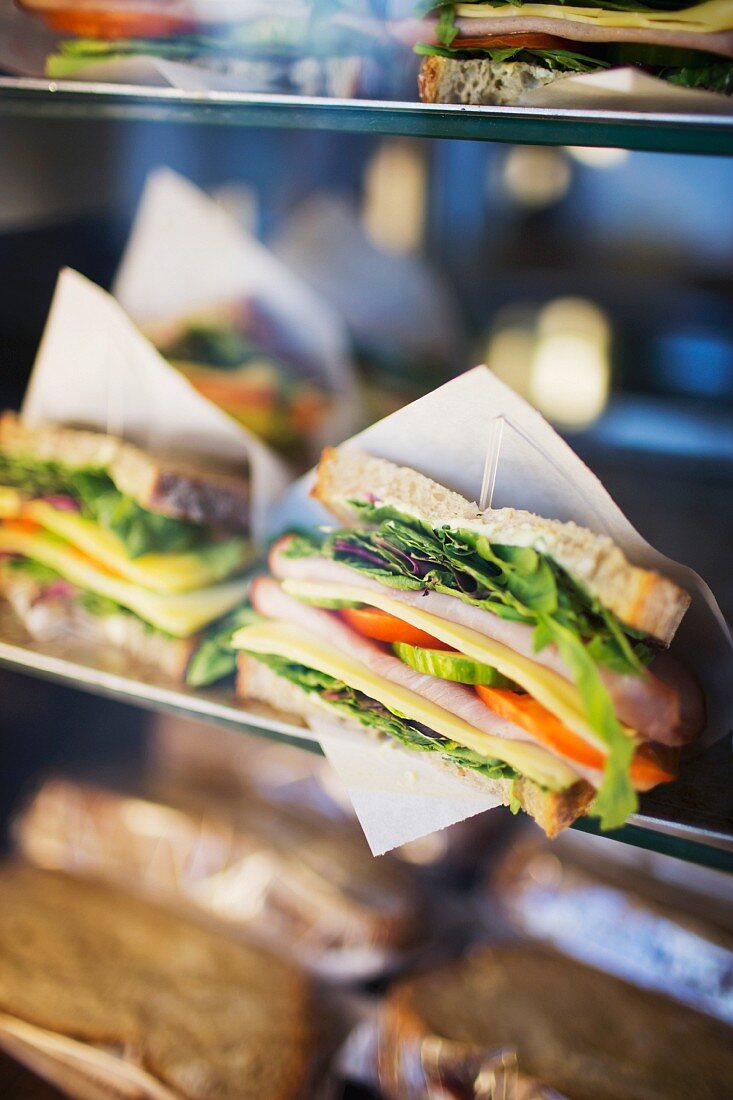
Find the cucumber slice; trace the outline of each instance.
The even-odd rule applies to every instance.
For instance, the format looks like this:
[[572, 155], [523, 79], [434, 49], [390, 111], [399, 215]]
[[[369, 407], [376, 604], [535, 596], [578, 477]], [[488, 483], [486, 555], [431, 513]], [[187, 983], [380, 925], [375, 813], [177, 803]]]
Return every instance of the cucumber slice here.
[[309, 598], [298, 596], [299, 602], [324, 610], [341, 610], [347, 608], [361, 608], [365, 606], [362, 602], [327, 598]]
[[394, 643], [392, 649], [397, 656], [417, 672], [455, 682], [471, 685], [480, 685], [519, 690], [516, 684], [492, 667], [458, 653], [413, 646], [405, 643]]

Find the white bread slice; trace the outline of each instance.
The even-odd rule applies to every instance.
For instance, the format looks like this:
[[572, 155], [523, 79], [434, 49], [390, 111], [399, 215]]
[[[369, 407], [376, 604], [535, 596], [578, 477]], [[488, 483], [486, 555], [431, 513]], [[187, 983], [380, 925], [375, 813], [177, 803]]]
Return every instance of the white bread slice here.
[[478, 505], [413, 470], [367, 455], [353, 448], [344, 446], [324, 449], [312, 494], [344, 523], [353, 525], [361, 522], [360, 512], [350, 502], [375, 498], [405, 514], [419, 519], [436, 528], [445, 526], [477, 532], [497, 544], [531, 547], [554, 560], [625, 624], [652, 636], [668, 646], [691, 600], [687, 592], [657, 572], [634, 566], [608, 536], [598, 535], [574, 523], [546, 519], [512, 508], [479, 510]]
[[[553, 837], [587, 811], [595, 794], [594, 789], [583, 780], [562, 792], [545, 791], [528, 779], [492, 779], [440, 758], [436, 755], [430, 757], [435, 765], [446, 769], [477, 789], [500, 798], [503, 805], [508, 806], [514, 800], [536, 821], [549, 837]], [[313, 702], [309, 694], [248, 654], [240, 652], [238, 656], [237, 692], [240, 697], [266, 703], [275, 708], [298, 716], [307, 724], [316, 727], [319, 713], [329, 709], [327, 701]], [[355, 722], [343, 721], [344, 727], [371, 736], [366, 728]]]
[[157, 457], [122, 439], [96, 432], [51, 424], [30, 426], [10, 410], [0, 414], [0, 453], [15, 458], [27, 458], [57, 463], [72, 470], [104, 470], [120, 491], [151, 511], [177, 518], [234, 531], [247, 532], [249, 528], [249, 480], [247, 475], [223, 471], [193, 456], [184, 460]]
[[5, 569], [0, 569], [0, 597], [5, 597], [31, 637], [39, 641], [49, 640], [69, 633], [102, 647], [110, 646], [122, 650], [144, 666], [150, 666], [177, 683], [184, 682], [189, 661], [200, 643], [200, 635], [186, 638], [173, 638], [147, 627], [145, 623], [130, 613], [95, 615], [86, 610], [78, 601], [62, 597], [39, 602], [40, 587], [31, 577]]
[[423, 59], [418, 79], [420, 99], [427, 103], [452, 103], [489, 106], [508, 105], [516, 102], [524, 93], [574, 74], [567, 72], [556, 72], [542, 65], [517, 61], [495, 62], [490, 58], [464, 59], [429, 56]]

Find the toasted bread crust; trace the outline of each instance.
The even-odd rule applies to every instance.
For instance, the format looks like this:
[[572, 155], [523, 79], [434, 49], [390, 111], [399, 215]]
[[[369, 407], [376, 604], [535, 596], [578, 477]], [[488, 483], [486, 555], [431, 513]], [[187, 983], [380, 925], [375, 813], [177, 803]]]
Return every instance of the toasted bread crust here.
[[[433, 763], [455, 774], [477, 789], [499, 798], [504, 806], [518, 803], [521, 808], [533, 818], [549, 837], [553, 837], [587, 811], [595, 794], [594, 789], [584, 780], [561, 792], [545, 791], [529, 779], [491, 779], [472, 770], [455, 765], [436, 756]], [[292, 683], [280, 677], [265, 665], [245, 653], [238, 653], [237, 693], [243, 698], [257, 700], [294, 714], [309, 724], [318, 717], [321, 706], [328, 708], [328, 703], [315, 704], [307, 693]], [[368, 736], [368, 732], [356, 723], [344, 723]]]
[[542, 518], [513, 508], [479, 510], [478, 505], [412, 470], [344, 446], [324, 449], [312, 494], [345, 524], [360, 523], [360, 514], [351, 502], [372, 496], [404, 513], [421, 519], [433, 526], [474, 531], [499, 544], [529, 546], [551, 557], [624, 623], [669, 645], [690, 602], [689, 594], [658, 572], [634, 566], [608, 536], [598, 535], [573, 523]]
[[88, 469], [105, 470], [119, 490], [135, 499], [140, 505], [154, 512], [226, 530], [246, 533], [249, 529], [249, 479], [245, 470], [242, 476], [218, 471], [202, 464], [154, 457], [132, 443], [96, 432], [57, 425], [32, 426], [24, 423], [14, 412], [6, 411], [0, 417], [0, 452], [11, 457], [28, 457], [60, 464], [74, 470]]

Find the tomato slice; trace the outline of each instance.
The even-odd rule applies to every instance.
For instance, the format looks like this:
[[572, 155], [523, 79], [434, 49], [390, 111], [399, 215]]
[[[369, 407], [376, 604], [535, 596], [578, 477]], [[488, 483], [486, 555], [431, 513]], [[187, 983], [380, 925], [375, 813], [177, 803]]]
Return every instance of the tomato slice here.
[[568, 50], [573, 44], [558, 36], [540, 33], [510, 33], [506, 34], [492, 34], [480, 36], [460, 36], [454, 41], [453, 49], [481, 48], [491, 48], [560, 49]]
[[46, 11], [39, 14], [50, 29], [62, 34], [72, 34], [80, 37], [110, 40], [132, 38], [159, 38], [196, 33], [201, 28], [196, 21], [160, 12], [148, 11], [120, 10], [108, 11], [101, 6], [95, 10], [79, 11], [72, 8]]
[[374, 607], [344, 608], [340, 614], [349, 625], [361, 634], [375, 640], [391, 643], [402, 642], [410, 645], [443, 650], [452, 648], [420, 629], [411, 625], [388, 613]]
[[13, 532], [25, 534], [35, 534], [42, 530], [42, 526], [33, 519], [20, 516], [21, 517], [10, 520], [6, 520], [2, 523], [4, 528]]
[[[481, 685], [476, 685], [475, 690], [484, 703], [495, 713], [527, 731], [541, 744], [556, 752], [570, 761], [595, 770], [602, 770], [606, 759], [602, 751], [589, 744], [534, 698], [508, 690]], [[645, 790], [660, 783], [671, 781], [676, 777], [673, 757], [664, 755], [656, 746], [645, 744], [637, 748], [630, 770], [631, 779], [636, 789]]]

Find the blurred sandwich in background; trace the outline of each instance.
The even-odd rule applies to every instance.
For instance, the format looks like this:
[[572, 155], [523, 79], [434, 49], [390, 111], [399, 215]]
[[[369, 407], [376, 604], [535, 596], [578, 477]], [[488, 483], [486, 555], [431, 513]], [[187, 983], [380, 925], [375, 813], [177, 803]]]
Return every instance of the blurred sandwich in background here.
[[314, 360], [310, 343], [261, 299], [253, 296], [211, 306], [145, 326], [146, 334], [166, 359], [182, 372], [199, 392], [269, 444], [296, 457], [301, 456], [311, 440], [318, 438], [335, 398], [324, 381], [322, 365]]
[[44, 639], [71, 631], [99, 645], [118, 648], [178, 681], [185, 679], [188, 667], [211, 628], [220, 629], [222, 620], [241, 607], [248, 587], [242, 574], [251, 559], [250, 526], [250, 469], [227, 469], [190, 455], [185, 461], [157, 455], [115, 436], [53, 424], [31, 425], [9, 410], [0, 416], [0, 594], [8, 600], [32, 637]]
[[149, 904], [109, 888], [36, 869], [6, 864], [0, 870], [0, 1047], [78, 1100], [133, 1097], [143, 1100], [291, 1100], [312, 1095], [309, 1084], [314, 1044], [308, 983], [294, 967], [257, 947], [232, 943]]
[[185, 0], [20, 0], [21, 6], [62, 37], [46, 63], [46, 75], [53, 78], [92, 79], [100, 64], [107, 63], [108, 73], [135, 73], [124, 64], [149, 58], [168, 63], [193, 65], [213, 86], [248, 91], [269, 91], [314, 96], [348, 97], [379, 94], [384, 87], [394, 87], [396, 78], [389, 63], [394, 58], [395, 44], [367, 1], [317, 3], [306, 0], [287, 0], [275, 8], [258, 0], [215, 0], [204, 3]]

